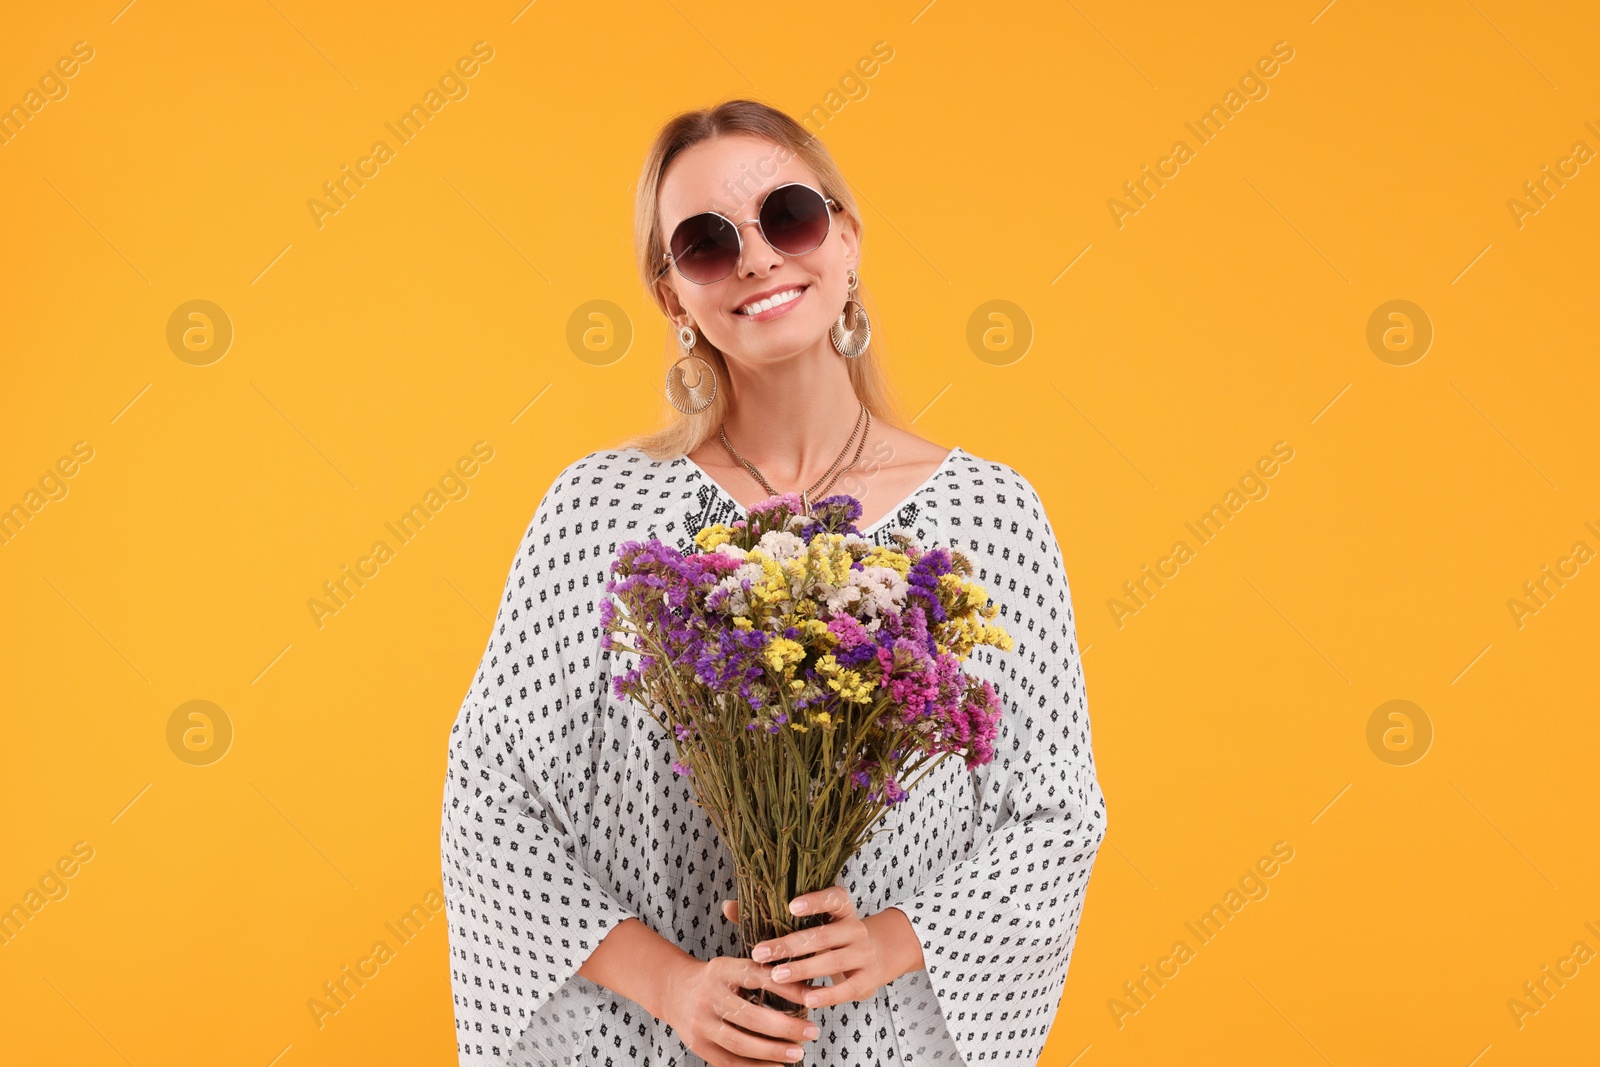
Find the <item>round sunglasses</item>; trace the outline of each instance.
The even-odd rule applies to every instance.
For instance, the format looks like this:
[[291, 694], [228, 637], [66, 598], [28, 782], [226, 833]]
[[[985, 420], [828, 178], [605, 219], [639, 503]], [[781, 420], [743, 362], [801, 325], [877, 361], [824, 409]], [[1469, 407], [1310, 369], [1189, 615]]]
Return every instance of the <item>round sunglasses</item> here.
[[820, 247], [831, 231], [831, 210], [841, 210], [836, 202], [808, 185], [796, 182], [777, 186], [763, 198], [756, 218], [737, 223], [712, 210], [685, 218], [673, 231], [657, 280], [674, 265], [685, 280], [702, 285], [718, 282], [733, 274], [742, 251], [741, 226], [755, 222], [770, 247], [787, 256], [803, 255]]

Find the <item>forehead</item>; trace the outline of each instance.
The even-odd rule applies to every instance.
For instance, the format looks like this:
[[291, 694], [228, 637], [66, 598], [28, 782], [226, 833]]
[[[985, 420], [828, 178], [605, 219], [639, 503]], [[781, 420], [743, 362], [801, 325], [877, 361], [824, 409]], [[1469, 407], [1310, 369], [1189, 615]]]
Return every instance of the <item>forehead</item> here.
[[717, 211], [737, 221], [752, 216], [763, 195], [775, 186], [800, 181], [820, 189], [820, 184], [810, 168], [798, 155], [762, 138], [746, 134], [731, 134], [714, 137], [688, 148], [671, 160], [658, 190], [662, 234], [667, 235], [685, 218], [704, 211]]

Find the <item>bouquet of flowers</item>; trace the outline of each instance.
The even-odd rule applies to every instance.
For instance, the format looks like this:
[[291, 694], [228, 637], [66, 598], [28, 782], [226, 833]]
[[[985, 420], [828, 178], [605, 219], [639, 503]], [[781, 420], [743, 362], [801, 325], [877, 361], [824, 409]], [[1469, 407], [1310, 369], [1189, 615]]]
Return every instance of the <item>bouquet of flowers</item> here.
[[[794, 917], [787, 908], [791, 898], [835, 885], [846, 861], [866, 844], [872, 826], [947, 755], [960, 755], [970, 769], [991, 761], [1001, 708], [992, 685], [964, 673], [962, 663], [978, 644], [1011, 651], [1013, 639], [992, 622], [998, 611], [960, 551], [920, 547], [903, 534], [893, 534], [894, 547], [871, 544], [854, 527], [862, 505], [846, 494], [826, 497], [806, 512], [798, 495], [785, 493], [752, 506], [746, 519], [701, 529], [690, 554], [657, 540], [621, 544], [602, 603], [603, 648], [637, 654], [636, 664], [613, 678], [614, 693], [644, 706], [674, 742], [674, 773], [687, 777], [735, 861], [741, 935], [746, 954], [756, 943], [829, 920], [829, 915]], [[806, 1009], [762, 989], [749, 998], [800, 1017]]]

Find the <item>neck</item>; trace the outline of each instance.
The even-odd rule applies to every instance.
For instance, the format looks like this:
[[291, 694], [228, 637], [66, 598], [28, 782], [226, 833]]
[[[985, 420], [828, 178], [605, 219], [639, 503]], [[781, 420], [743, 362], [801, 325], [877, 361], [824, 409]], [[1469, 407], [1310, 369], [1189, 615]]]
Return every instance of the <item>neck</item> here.
[[845, 362], [824, 336], [818, 345], [784, 360], [752, 368], [735, 359], [728, 359], [731, 403], [723, 424], [735, 449], [757, 467], [778, 492], [800, 491], [826, 472], [847, 442], [860, 416], [861, 404], [851, 384]]

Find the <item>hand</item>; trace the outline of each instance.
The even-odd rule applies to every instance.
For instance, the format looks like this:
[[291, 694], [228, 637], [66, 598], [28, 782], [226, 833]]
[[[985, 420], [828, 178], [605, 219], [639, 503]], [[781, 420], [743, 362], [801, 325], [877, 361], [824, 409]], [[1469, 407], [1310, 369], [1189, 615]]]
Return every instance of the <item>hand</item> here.
[[714, 1067], [765, 1067], [770, 1063], [795, 1062], [804, 1054], [800, 1041], [815, 1039], [820, 1032], [816, 1024], [745, 1000], [738, 990], [764, 988], [797, 1003], [808, 988], [798, 981], [777, 981], [770, 976], [771, 967], [763, 967], [744, 957], [718, 957], [705, 961], [690, 956], [666, 984], [667, 995], [659, 1018], [668, 1023], [685, 1046]]
[[[838, 884], [828, 889], [796, 897], [789, 906], [795, 915], [832, 914], [833, 921], [756, 944], [750, 955], [758, 964], [778, 960], [788, 961], [770, 968], [771, 979], [786, 982], [806, 982], [827, 974], [832, 980], [832, 986], [805, 987], [800, 996], [783, 995], [810, 1008], [871, 998], [881, 986], [898, 976], [888, 962], [886, 948], [875, 938], [867, 922], [857, 915], [848, 891]], [[723, 901], [722, 911], [730, 921], [738, 921], [738, 901]]]

